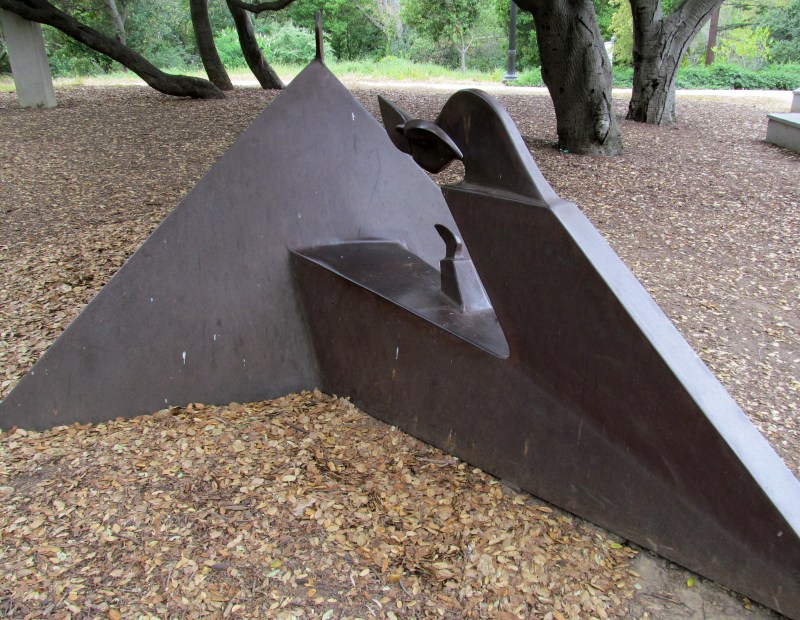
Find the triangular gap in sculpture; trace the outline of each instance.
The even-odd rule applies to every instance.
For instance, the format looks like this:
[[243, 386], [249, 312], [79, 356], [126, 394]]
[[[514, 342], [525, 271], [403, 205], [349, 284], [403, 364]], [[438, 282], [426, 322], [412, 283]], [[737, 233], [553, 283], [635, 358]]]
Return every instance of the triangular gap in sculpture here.
[[437, 168], [454, 156], [464, 158], [465, 182], [440, 191], [319, 61], [315, 61], [264, 112], [88, 306], [0, 406], [0, 424], [33, 428], [143, 414], [174, 403], [248, 401], [317, 386], [351, 398], [366, 411], [513, 483], [793, 617], [800, 618], [800, 485], [576, 206], [560, 200], [544, 180], [505, 111], [483, 92], [463, 91], [452, 97], [434, 124], [396, 111], [393, 139], [423, 165]]

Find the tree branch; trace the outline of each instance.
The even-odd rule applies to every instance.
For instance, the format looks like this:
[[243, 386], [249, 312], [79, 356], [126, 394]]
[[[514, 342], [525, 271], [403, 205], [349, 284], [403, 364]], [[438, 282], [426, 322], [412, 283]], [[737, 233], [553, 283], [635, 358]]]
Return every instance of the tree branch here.
[[120, 63], [138, 75], [151, 87], [166, 94], [176, 96], [187, 96], [195, 98], [224, 98], [223, 93], [207, 80], [186, 76], [166, 74], [136, 52], [114, 39], [103, 34], [80, 22], [44, 0], [0, 0], [0, 9], [8, 10], [27, 20], [48, 25], [60, 30], [72, 38]]
[[258, 44], [257, 38], [250, 17], [245, 9], [240, 8], [233, 0], [227, 0], [227, 4], [235, 23], [242, 52], [249, 67], [260, 84], [265, 89], [282, 89], [284, 85], [280, 78], [265, 60]]
[[275, 0], [256, 3], [248, 3], [241, 0], [230, 0], [229, 3], [243, 10], [256, 14], [268, 11], [277, 11], [285, 8], [294, 2], [294, 0]]

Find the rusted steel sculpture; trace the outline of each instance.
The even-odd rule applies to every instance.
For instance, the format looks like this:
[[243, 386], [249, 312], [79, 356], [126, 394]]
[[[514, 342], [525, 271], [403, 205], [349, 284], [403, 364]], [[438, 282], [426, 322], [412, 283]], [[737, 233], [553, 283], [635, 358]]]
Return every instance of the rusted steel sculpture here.
[[[0, 405], [0, 424], [36, 428], [146, 413], [168, 405], [256, 400], [315, 386], [350, 397], [367, 412], [535, 494], [792, 617], [800, 619], [800, 484], [577, 207], [559, 198], [543, 178], [506, 112], [489, 95], [468, 89], [452, 96], [435, 122], [415, 118], [384, 100], [380, 104], [389, 136], [317, 59], [278, 97], [134, 255]], [[464, 159], [465, 180], [440, 190], [417, 165], [436, 172], [455, 159]]]

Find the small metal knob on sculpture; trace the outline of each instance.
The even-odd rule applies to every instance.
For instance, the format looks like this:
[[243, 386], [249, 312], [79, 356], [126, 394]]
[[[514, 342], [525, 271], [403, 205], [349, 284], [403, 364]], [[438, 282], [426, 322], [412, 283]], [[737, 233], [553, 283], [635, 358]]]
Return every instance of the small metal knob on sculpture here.
[[491, 304], [471, 259], [464, 255], [462, 240], [446, 227], [440, 224], [434, 226], [447, 247], [445, 258], [440, 261], [441, 283], [442, 293], [456, 306], [463, 312], [473, 312], [491, 309]]

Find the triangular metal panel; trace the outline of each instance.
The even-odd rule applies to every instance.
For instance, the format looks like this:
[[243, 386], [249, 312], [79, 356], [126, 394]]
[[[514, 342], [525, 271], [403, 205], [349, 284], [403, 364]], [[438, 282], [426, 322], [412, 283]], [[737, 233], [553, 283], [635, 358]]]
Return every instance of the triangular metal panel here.
[[132, 416], [194, 401], [210, 403], [245, 402], [315, 387], [319, 381], [305, 325], [291, 280], [287, 248], [380, 237], [399, 240], [429, 263], [436, 265], [445, 248], [433, 225], [440, 223], [456, 228], [437, 186], [388, 140], [382, 127], [320, 61], [314, 61], [276, 98], [118, 272], [0, 404], [0, 425], [39, 429], [78, 421], [85, 422]]

